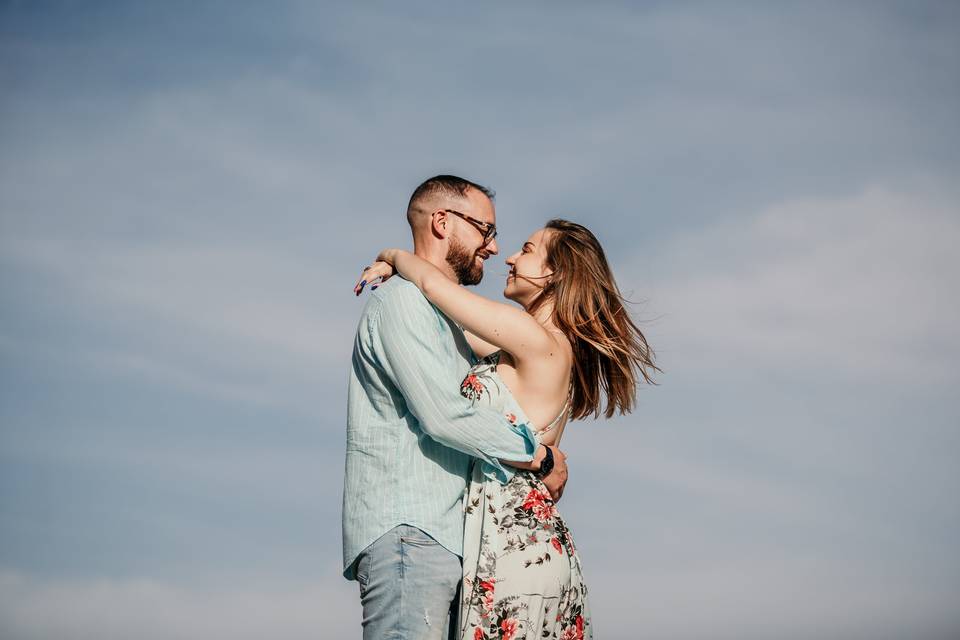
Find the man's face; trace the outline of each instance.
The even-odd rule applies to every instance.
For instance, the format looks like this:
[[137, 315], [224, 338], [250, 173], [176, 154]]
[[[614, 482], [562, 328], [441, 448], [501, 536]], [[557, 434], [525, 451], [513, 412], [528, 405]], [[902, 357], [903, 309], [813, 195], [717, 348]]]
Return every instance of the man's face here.
[[[448, 219], [453, 226], [449, 238], [446, 260], [455, 273], [460, 284], [467, 285], [475, 285], [482, 281], [484, 262], [487, 258], [498, 253], [498, 249], [495, 237], [488, 242], [484, 242], [484, 233], [474, 224], [455, 215], [448, 214]], [[481, 192], [472, 188], [467, 191], [465, 200], [452, 202], [450, 208], [484, 223], [496, 224], [495, 205]]]

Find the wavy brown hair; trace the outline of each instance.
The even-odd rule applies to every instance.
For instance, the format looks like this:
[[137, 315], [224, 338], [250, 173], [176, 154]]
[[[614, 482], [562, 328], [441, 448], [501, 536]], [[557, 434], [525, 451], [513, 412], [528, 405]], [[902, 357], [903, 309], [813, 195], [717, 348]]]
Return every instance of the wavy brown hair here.
[[602, 413], [609, 419], [616, 411], [622, 415], [630, 412], [635, 404], [636, 388], [640, 379], [649, 384], [655, 384], [651, 374], [661, 371], [654, 362], [654, 353], [643, 334], [628, 314], [603, 250], [595, 236], [582, 225], [560, 219], [552, 219], [544, 227], [551, 230], [546, 248], [546, 265], [554, 271], [549, 282], [531, 306], [531, 312], [551, 299], [554, 305], [552, 318], [557, 327], [568, 337], [573, 349], [571, 419], [582, 419], [592, 414], [599, 417], [605, 395], [606, 405]]

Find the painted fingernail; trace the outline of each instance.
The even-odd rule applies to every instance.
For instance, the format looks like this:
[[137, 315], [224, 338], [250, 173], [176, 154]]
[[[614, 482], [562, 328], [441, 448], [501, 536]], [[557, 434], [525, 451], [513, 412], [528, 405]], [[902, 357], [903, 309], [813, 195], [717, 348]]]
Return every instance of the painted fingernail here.
[[375, 285], [371, 287], [371, 290], [376, 290], [378, 286], [379, 285]]
[[367, 282], [368, 281], [364, 280], [362, 282], [361, 280], [360, 286], [361, 290], [367, 283]]

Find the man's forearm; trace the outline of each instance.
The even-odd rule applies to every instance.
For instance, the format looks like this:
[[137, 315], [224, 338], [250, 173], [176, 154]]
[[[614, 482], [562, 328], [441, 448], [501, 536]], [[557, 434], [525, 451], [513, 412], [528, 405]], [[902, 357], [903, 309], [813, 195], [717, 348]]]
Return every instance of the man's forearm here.
[[546, 455], [546, 446], [541, 444], [537, 447], [532, 460], [526, 461], [500, 459], [500, 462], [515, 468], [520, 469], [534, 471], [539, 471], [541, 467], [541, 464]]
[[528, 431], [519, 431], [497, 412], [478, 408], [468, 407], [463, 411], [450, 413], [443, 411], [446, 407], [434, 405], [432, 411], [421, 405], [421, 413], [417, 416], [425, 433], [438, 442], [472, 455], [479, 455], [490, 460], [510, 458], [521, 464], [529, 462], [536, 452], [537, 444], [533, 435]]
[[[563, 493], [568, 477], [568, 472], [565, 453], [553, 447], [554, 463], [553, 469], [545, 476], [541, 478], [554, 501], [559, 500]], [[542, 468], [542, 463], [546, 456], [548, 446], [540, 444], [537, 448], [534, 459], [528, 462], [519, 462], [500, 459], [502, 463], [515, 468], [537, 472]]]

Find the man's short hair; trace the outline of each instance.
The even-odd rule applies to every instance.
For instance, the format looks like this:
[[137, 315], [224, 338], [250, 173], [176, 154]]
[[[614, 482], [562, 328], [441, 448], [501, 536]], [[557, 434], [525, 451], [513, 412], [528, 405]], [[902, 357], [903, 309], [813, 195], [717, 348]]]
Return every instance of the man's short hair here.
[[438, 175], [426, 180], [415, 189], [408, 204], [407, 215], [408, 222], [413, 226], [415, 214], [422, 209], [419, 205], [430, 199], [440, 196], [459, 198], [465, 197], [468, 189], [472, 188], [478, 190], [493, 201], [496, 193], [491, 189], [461, 177], [450, 175]]

